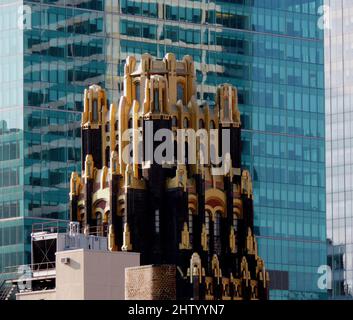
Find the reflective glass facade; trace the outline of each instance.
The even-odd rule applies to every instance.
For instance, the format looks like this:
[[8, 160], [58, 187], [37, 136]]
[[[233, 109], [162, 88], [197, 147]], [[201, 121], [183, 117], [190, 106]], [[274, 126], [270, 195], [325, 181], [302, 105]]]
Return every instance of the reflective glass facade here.
[[0, 158], [0, 270], [6, 271], [5, 267], [30, 262], [30, 234], [33, 224], [48, 219], [68, 220], [68, 182], [72, 171], [77, 171], [80, 166], [80, 123], [82, 107], [82, 93], [87, 86], [94, 83], [103, 85], [106, 74], [103, 2], [97, 1], [83, 1], [74, 5], [63, 5], [64, 1], [9, 1], [0, 1], [0, 28], [1, 42], [6, 45], [0, 54], [0, 75], [2, 82], [0, 93]]
[[311, 299], [326, 298], [325, 292], [318, 289], [318, 266], [326, 264], [324, 82], [323, 31], [318, 28], [320, 0], [234, 0], [230, 1], [152, 0], [107, 0], [103, 1], [75, 1], [73, 6], [69, 1], [24, 1], [32, 7], [32, 29], [23, 31], [23, 136], [20, 140], [23, 159], [21, 164], [23, 190], [20, 215], [34, 219], [41, 217], [65, 218], [67, 210], [67, 190], [69, 173], [79, 166], [79, 123], [83, 89], [92, 83], [102, 84], [108, 90], [109, 101], [117, 101], [122, 84], [123, 66], [126, 57], [131, 54], [137, 57], [146, 52], [161, 58], [168, 52], [174, 52], [179, 60], [187, 53], [193, 57], [197, 71], [199, 101], [213, 100], [218, 84], [228, 82], [238, 87], [243, 129], [243, 165], [249, 169], [254, 179], [255, 221], [260, 253], [266, 262], [272, 279], [271, 299]]
[[8, 265], [18, 261], [23, 261], [23, 254], [24, 250], [23, 239], [24, 234], [22, 214], [24, 206], [23, 187], [24, 183], [23, 154], [23, 139], [24, 135], [23, 122], [23, 31], [18, 28], [17, 21], [17, 12], [19, 3], [8, 0], [0, 2], [0, 40], [1, 44], [0, 59], [0, 174], [0, 271], [3, 265]]
[[353, 130], [353, 53], [352, 49], [353, 31], [352, 17], [353, 13], [353, 2], [346, 0], [325, 0], [329, 10], [329, 24], [325, 34], [326, 102], [326, 127], [327, 199], [327, 236], [330, 244], [328, 248], [328, 264], [333, 268], [333, 285], [329, 297], [335, 299], [353, 299], [353, 214], [352, 210], [353, 188]]

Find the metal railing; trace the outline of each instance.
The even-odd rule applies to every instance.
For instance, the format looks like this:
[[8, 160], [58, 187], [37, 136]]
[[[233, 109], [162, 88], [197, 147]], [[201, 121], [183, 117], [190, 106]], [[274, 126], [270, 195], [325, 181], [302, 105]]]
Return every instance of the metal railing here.
[[[34, 223], [32, 226], [32, 233], [46, 232], [49, 233], [65, 233], [70, 232], [70, 223], [58, 220], [53, 221], [40, 223]], [[103, 225], [99, 226], [90, 226], [88, 229], [83, 226], [79, 225], [76, 231], [77, 233], [81, 233], [83, 234], [88, 232], [89, 235], [97, 236], [101, 236], [103, 237], [107, 236], [109, 227], [107, 223]]]
[[34, 272], [44, 271], [42, 272], [48, 272], [49, 275], [49, 271], [55, 270], [55, 261], [51, 262], [47, 262], [32, 264], [25, 265], [21, 265], [5, 267], [5, 270], [7, 274], [17, 275], [13, 277], [9, 280], [15, 280], [22, 276], [22, 275], [27, 273], [27, 275], [31, 274], [32, 276]]
[[2, 282], [0, 286], [0, 300], [5, 300], [14, 299], [16, 293], [24, 291], [32, 291], [32, 281], [52, 278], [56, 276], [55, 262], [44, 262], [42, 263], [5, 267], [6, 273], [0, 274], [0, 278]]
[[[102, 226], [98, 226], [90, 227], [89, 230], [89, 235], [97, 236], [106, 237], [108, 233], [108, 225], [104, 225]], [[84, 233], [84, 228], [81, 228], [81, 233]]]
[[32, 233], [44, 232], [53, 233], [63, 233], [67, 232], [68, 228], [68, 221], [56, 220], [54, 221], [44, 222], [38, 223], [34, 223], [32, 226]]

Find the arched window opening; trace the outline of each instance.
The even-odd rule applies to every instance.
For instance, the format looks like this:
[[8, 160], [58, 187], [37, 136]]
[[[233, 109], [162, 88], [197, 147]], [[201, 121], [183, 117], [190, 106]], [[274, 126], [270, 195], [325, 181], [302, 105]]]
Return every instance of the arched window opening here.
[[204, 120], [203, 119], [199, 119], [199, 128], [201, 129], [205, 128]]
[[179, 82], [177, 85], [177, 101], [181, 100], [182, 101], [184, 102], [184, 87], [183, 83]]
[[172, 119], [172, 127], [178, 127], [178, 121], [177, 117], [173, 116]]
[[133, 119], [131, 118], [129, 118], [128, 123], [128, 129], [132, 129], [133, 127]]

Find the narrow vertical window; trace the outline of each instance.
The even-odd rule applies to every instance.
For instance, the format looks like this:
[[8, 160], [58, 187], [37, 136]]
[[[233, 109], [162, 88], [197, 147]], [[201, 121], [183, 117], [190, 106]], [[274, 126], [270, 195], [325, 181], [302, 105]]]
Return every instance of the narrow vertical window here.
[[200, 119], [199, 122], [199, 128], [202, 129], [205, 127], [203, 119]]
[[135, 82], [135, 101], [136, 99], [139, 103], [141, 107], [141, 97], [140, 93], [141, 89], [140, 82]]
[[108, 233], [109, 224], [111, 224], [111, 218], [110, 211], [108, 211], [104, 214], [109, 218], [105, 219], [104, 220], [106, 221], [103, 221], [102, 226], [102, 235], [105, 237], [107, 237]]
[[206, 211], [205, 214], [205, 223], [207, 234], [209, 234], [210, 217], [210, 215], [208, 211]]
[[218, 212], [215, 213], [214, 226], [214, 249], [217, 254], [219, 254], [221, 253], [221, 249], [220, 232], [220, 213]]
[[106, 155], [105, 153], [106, 160], [105, 158], [106, 162], [106, 166], [109, 167], [110, 165], [110, 146], [107, 146], [106, 149]]
[[92, 120], [93, 122], [97, 122], [98, 120], [98, 107], [97, 100], [93, 100], [93, 105], [92, 116]]
[[193, 232], [193, 214], [192, 210], [189, 209], [188, 219], [189, 221], [188, 220], [189, 235], [190, 243], [192, 246]]
[[177, 86], [177, 101], [182, 100], [180, 101], [184, 102], [184, 87], [182, 83], [178, 83]]
[[237, 216], [234, 212], [233, 214], [233, 222], [234, 230], [237, 231], [237, 228], [238, 222]]
[[132, 129], [133, 127], [133, 119], [131, 118], [129, 118], [128, 123], [128, 129]]
[[99, 212], [97, 212], [96, 215], [96, 230], [93, 232], [98, 236], [102, 236], [103, 234], [103, 221], [102, 214]]
[[159, 94], [158, 89], [154, 89], [154, 110], [152, 111], [157, 112], [161, 111], [160, 110], [159, 105]]
[[228, 121], [229, 117], [229, 98], [226, 96], [224, 100], [224, 119], [227, 119]]
[[155, 231], [158, 235], [160, 232], [160, 218], [159, 209], [156, 209], [155, 212]]

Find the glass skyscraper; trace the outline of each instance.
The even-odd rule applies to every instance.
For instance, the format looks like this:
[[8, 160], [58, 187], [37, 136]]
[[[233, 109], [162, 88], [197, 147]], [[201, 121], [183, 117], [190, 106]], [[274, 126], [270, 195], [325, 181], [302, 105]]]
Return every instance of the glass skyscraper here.
[[80, 152], [80, 123], [82, 107], [83, 90], [91, 83], [104, 84], [107, 72], [104, 24], [103, 1], [74, 1], [75, 5], [71, 4], [63, 5], [64, 1], [24, 1], [0, 0], [0, 32], [1, 36], [0, 69], [1, 84], [0, 91], [0, 270], [6, 271], [6, 267], [30, 262], [30, 236], [32, 224], [51, 219], [64, 220], [68, 218], [68, 182], [72, 171], [79, 170]]
[[353, 25], [352, 21], [353, 11], [353, 2], [346, 0], [326, 0], [328, 19], [328, 24], [325, 32], [326, 116], [326, 131], [327, 213], [327, 236], [330, 244], [328, 248], [328, 264], [332, 267], [333, 275], [332, 288], [329, 292], [329, 297], [333, 299], [353, 299], [353, 199], [353, 155], [352, 151], [353, 145], [353, 55], [352, 47], [353, 33]]
[[[318, 27], [322, 0], [225, 0], [221, 1], [201, 0], [167, 0], [43, 1], [24, 1], [31, 9], [31, 25], [29, 29], [17, 30], [17, 19], [8, 19], [3, 7], [18, 15], [16, 6], [7, 6], [5, 1], [0, 1], [0, 30], [2, 38], [7, 39], [8, 51], [1, 53], [0, 76], [4, 77], [1, 89], [7, 96], [0, 95], [0, 117], [3, 121], [1, 136], [1, 148], [8, 148], [8, 141], [16, 141], [13, 158], [7, 159], [6, 152], [0, 153], [1, 183], [0, 229], [1, 235], [0, 266], [14, 265], [26, 260], [29, 250], [28, 243], [23, 247], [23, 239], [28, 237], [26, 226], [39, 219], [63, 219], [67, 217], [68, 184], [70, 171], [79, 170], [80, 146], [80, 115], [84, 88], [95, 82], [107, 88], [109, 101], [117, 101], [123, 82], [123, 67], [126, 57], [131, 54], [137, 57], [146, 52], [161, 59], [167, 52], [173, 52], [179, 60], [187, 53], [193, 57], [197, 71], [198, 101], [213, 101], [218, 83], [228, 82], [237, 86], [243, 127], [243, 165], [250, 170], [254, 180], [255, 222], [260, 254], [265, 260], [271, 276], [271, 299], [317, 299], [326, 297], [326, 291], [318, 288], [318, 267], [326, 264], [325, 171], [324, 61], [323, 44], [323, 30]], [[17, 170], [16, 180], [5, 170]]]

